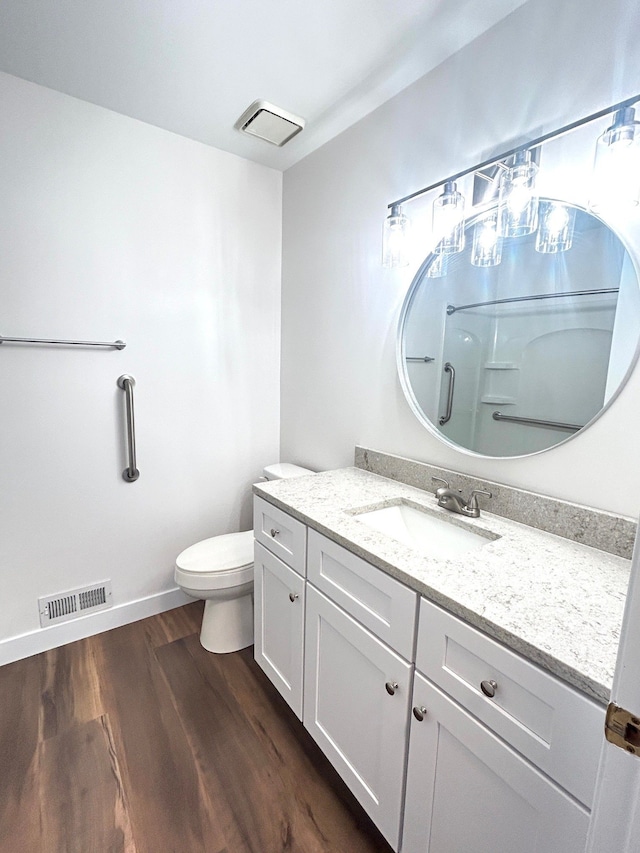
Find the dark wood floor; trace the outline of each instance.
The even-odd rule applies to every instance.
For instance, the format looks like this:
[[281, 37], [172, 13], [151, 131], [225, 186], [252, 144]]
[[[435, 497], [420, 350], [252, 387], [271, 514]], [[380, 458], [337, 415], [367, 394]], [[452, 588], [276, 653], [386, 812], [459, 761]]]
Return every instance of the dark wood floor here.
[[197, 635], [202, 610], [199, 602], [5, 666], [0, 668], [0, 853], [180, 853], [290, 853], [389, 853], [390, 849], [252, 658], [252, 648], [229, 655], [211, 655], [200, 646]]

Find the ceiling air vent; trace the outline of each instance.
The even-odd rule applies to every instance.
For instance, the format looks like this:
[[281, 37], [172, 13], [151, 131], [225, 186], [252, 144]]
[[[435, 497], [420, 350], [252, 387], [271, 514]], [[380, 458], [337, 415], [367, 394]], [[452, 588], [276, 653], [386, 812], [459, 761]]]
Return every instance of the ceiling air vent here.
[[106, 610], [112, 606], [111, 580], [96, 584], [68, 591], [51, 596], [42, 597], [38, 599], [40, 626], [44, 627], [78, 618], [88, 611]]
[[286, 143], [303, 129], [305, 125], [305, 120], [263, 100], [256, 100], [240, 117], [233, 127], [243, 132], [265, 140], [280, 147]]

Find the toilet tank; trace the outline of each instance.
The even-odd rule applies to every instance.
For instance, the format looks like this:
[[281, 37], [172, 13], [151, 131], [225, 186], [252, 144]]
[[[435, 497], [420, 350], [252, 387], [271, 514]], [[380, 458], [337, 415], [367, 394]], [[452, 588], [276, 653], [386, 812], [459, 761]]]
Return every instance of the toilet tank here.
[[263, 477], [268, 481], [291, 478], [305, 475], [315, 473], [309, 469], [289, 463], [278, 463], [268, 466], [263, 469]]

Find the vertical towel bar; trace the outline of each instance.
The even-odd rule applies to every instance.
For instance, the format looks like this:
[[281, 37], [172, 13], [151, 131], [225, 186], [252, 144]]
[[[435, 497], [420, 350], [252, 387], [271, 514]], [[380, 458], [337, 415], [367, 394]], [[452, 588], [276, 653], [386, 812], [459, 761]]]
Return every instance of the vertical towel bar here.
[[123, 375], [118, 378], [117, 383], [119, 387], [125, 391], [127, 428], [128, 448], [128, 467], [124, 469], [122, 475], [124, 480], [128, 482], [134, 482], [139, 478], [140, 474], [136, 464], [135, 425], [134, 411], [133, 390], [135, 383], [135, 379], [129, 375]]

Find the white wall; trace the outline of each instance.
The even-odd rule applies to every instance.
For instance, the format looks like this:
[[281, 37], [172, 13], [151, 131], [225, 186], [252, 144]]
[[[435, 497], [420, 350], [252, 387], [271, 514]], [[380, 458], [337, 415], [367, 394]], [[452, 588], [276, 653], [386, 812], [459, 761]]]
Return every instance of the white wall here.
[[[250, 487], [264, 464], [279, 460], [279, 385], [281, 173], [7, 75], [0, 75], [0, 261], [1, 327], [2, 335], [127, 341], [125, 351], [32, 347], [4, 344], [0, 347], [0, 575], [2, 582], [0, 639], [38, 628], [37, 597], [111, 577], [116, 605], [173, 588], [172, 566], [177, 553], [200, 538], [250, 527]], [[135, 396], [140, 481], [124, 483], [123, 394], [115, 382], [125, 372], [136, 378]]]
[[356, 443], [627, 515], [640, 512], [640, 444], [634, 439], [640, 414], [640, 369], [610, 408], [585, 434], [561, 447], [530, 458], [497, 460], [475, 457], [444, 445], [420, 426], [405, 402], [395, 370], [395, 339], [399, 308], [420, 260], [431, 249], [428, 234], [413, 266], [401, 271], [383, 271], [379, 263], [382, 220], [391, 201], [509, 147], [509, 142], [525, 140], [636, 93], [640, 76], [640, 20], [628, 2], [594, 0], [530, 0], [508, 18], [379, 109], [286, 172], [284, 190], [282, 397], [282, 457], [311, 467], [328, 468], [351, 464]]

